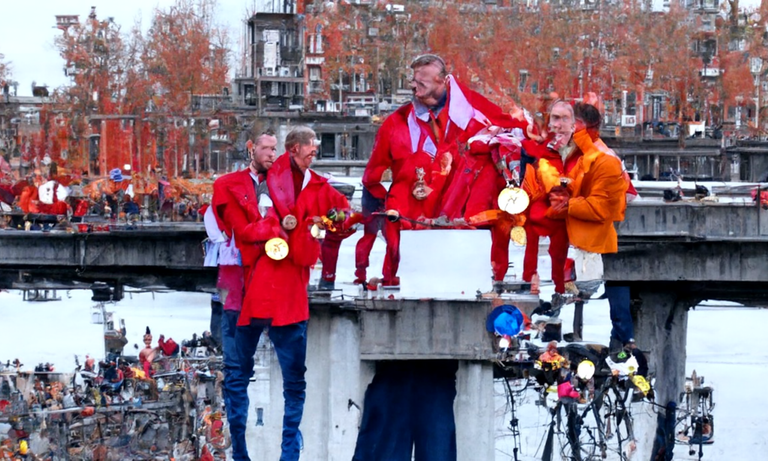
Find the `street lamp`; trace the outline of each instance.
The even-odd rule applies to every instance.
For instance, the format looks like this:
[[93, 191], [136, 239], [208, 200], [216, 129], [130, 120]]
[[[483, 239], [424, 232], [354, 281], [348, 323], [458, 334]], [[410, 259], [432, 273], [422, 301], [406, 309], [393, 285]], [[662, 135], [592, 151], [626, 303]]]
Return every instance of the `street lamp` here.
[[755, 125], [757, 132], [758, 140], [760, 137], [759, 112], [760, 112], [760, 75], [762, 67], [763, 62], [762, 58], [754, 56], [750, 58], [750, 69], [755, 79], [755, 89], [756, 93], [755, 102]]

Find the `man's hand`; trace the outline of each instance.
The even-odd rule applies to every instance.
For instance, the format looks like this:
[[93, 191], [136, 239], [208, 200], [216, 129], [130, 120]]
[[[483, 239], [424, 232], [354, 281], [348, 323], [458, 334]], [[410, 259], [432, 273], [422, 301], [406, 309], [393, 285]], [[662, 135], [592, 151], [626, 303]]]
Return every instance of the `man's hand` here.
[[550, 200], [552, 204], [551, 209], [551, 216], [558, 216], [563, 214], [567, 214], [568, 209], [569, 205], [569, 197], [565, 195], [564, 199], [558, 201], [554, 201]]
[[560, 215], [567, 214], [570, 197], [566, 188], [561, 186], [556, 186], [551, 189], [549, 195], [550, 209], [547, 214], [551, 217], [555, 217]]
[[600, 111], [599, 103], [600, 105], [599, 100], [595, 92], [587, 92], [583, 99], [583, 103], [589, 104], [599, 109]]
[[444, 152], [440, 158], [440, 164], [441, 174], [446, 175], [450, 173], [451, 169], [451, 165], [453, 157], [450, 152]]

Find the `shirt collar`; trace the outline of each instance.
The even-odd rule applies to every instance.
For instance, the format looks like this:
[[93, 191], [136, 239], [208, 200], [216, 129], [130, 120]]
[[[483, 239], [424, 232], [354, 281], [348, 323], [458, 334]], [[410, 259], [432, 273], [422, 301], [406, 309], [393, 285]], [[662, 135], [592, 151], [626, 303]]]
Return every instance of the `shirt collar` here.
[[437, 105], [430, 108], [414, 97], [412, 103], [414, 108], [414, 112], [417, 118], [425, 122], [429, 121], [430, 113], [438, 114], [445, 106], [447, 101], [448, 89], [446, 85], [446, 90], [443, 96], [440, 100]]

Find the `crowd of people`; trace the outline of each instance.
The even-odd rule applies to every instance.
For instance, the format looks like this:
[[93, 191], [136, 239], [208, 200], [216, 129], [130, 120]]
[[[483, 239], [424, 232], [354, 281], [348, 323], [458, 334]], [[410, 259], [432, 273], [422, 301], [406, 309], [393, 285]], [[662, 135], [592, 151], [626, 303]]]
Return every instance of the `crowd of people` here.
[[[255, 346], [267, 327], [282, 371], [285, 404], [281, 461], [298, 460], [301, 437], [299, 429], [304, 407], [308, 308], [307, 288], [311, 265], [323, 260], [322, 289], [333, 289], [339, 246], [361, 221], [364, 235], [357, 241], [355, 282], [376, 289], [368, 276], [369, 254], [379, 230], [387, 241], [381, 284], [385, 288], [399, 287], [400, 230], [452, 226], [490, 229], [492, 244], [490, 259], [494, 286], [499, 291], [508, 267], [508, 248], [511, 235], [527, 237], [523, 279], [536, 284], [539, 237], [548, 236], [554, 286], [553, 308], [560, 308], [566, 300], [566, 267], [575, 268], [578, 295], [590, 296], [602, 274], [601, 255], [618, 251], [614, 222], [623, 220], [624, 207], [634, 191], [618, 157], [599, 139], [600, 113], [595, 99], [572, 104], [553, 95], [536, 119], [519, 106], [504, 110], [450, 76], [443, 60], [437, 55], [422, 55], [411, 62], [413, 100], [388, 116], [379, 130], [363, 179], [362, 213], [352, 211], [345, 197], [309, 168], [319, 145], [315, 132], [304, 126], [295, 127], [285, 138], [285, 155], [276, 156], [277, 138], [270, 132], [259, 134], [248, 145], [251, 162], [247, 169], [220, 177], [215, 183], [212, 202], [204, 216], [214, 257], [206, 262], [219, 265], [219, 296], [212, 304], [220, 311], [225, 370], [225, 395], [235, 460], [249, 460], [245, 434], [248, 405], [247, 387], [253, 372]], [[367, 391], [354, 461], [409, 460], [415, 449], [417, 461], [457, 459], [453, 403], [456, 393], [457, 360], [380, 362]], [[606, 287], [614, 327], [611, 339], [621, 346], [634, 340], [627, 287]], [[392, 178], [388, 188], [384, 183], [385, 176]], [[507, 201], [503, 206], [498, 199], [503, 194]]]
[[[106, 357], [101, 361], [87, 355], [82, 363], [75, 355], [76, 369], [72, 372], [59, 370], [49, 363], [41, 363], [28, 372], [18, 359], [0, 364], [0, 426], [10, 426], [0, 431], [0, 459], [141, 459], [178, 457], [182, 459], [214, 459], [201, 455], [201, 447], [191, 443], [206, 417], [220, 419], [222, 403], [222, 375], [218, 358], [220, 346], [208, 331], [177, 343], [161, 334], [155, 344], [148, 326], [143, 339], [145, 346], [137, 356], [125, 354], [125, 324], [111, 325], [109, 320], [104, 334]], [[136, 425], [148, 419], [168, 428], [168, 432], [136, 431]], [[224, 435], [219, 424], [216, 432], [210, 430], [207, 437]], [[109, 438], [121, 437], [122, 443], [108, 443]], [[104, 414], [122, 415], [115, 419]], [[193, 408], [199, 412], [190, 417]]]
[[141, 175], [127, 176], [119, 169], [112, 169], [107, 177], [90, 177], [86, 174], [74, 174], [64, 171], [54, 162], [46, 162], [22, 175], [11, 169], [9, 164], [0, 157], [0, 212], [39, 215], [55, 215], [69, 218], [73, 222], [80, 222], [86, 217], [91, 220], [160, 221], [199, 221], [201, 217], [200, 210], [211, 195], [212, 181], [202, 181], [194, 184], [182, 178], [168, 180], [153, 173], [147, 179]]

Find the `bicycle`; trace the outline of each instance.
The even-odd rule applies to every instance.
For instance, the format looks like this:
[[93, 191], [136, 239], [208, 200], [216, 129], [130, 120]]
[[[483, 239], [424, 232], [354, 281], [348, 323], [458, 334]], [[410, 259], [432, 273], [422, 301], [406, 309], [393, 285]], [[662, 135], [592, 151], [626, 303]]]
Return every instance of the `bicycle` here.
[[[635, 390], [630, 381], [611, 377], [606, 379], [585, 408], [579, 412], [577, 402], [572, 399], [561, 399], [553, 411], [553, 417], [558, 433], [565, 437], [565, 442], [561, 444], [561, 458], [570, 461], [591, 461], [605, 458], [609, 452], [616, 453], [621, 461], [627, 461], [635, 449], [635, 442], [633, 422], [629, 403]], [[561, 410], [565, 409], [566, 422], [564, 432], [559, 429], [562, 423]]]
[[715, 390], [710, 386], [703, 386], [704, 376], [698, 378], [694, 370], [691, 378], [686, 378], [685, 390], [680, 393], [679, 400], [684, 407], [678, 409], [675, 426], [675, 444], [689, 445], [689, 456], [697, 455], [695, 447], [698, 446], [698, 459], [701, 460], [703, 456], [703, 445], [714, 444], [714, 421], [712, 413], [715, 405], [713, 395]]

